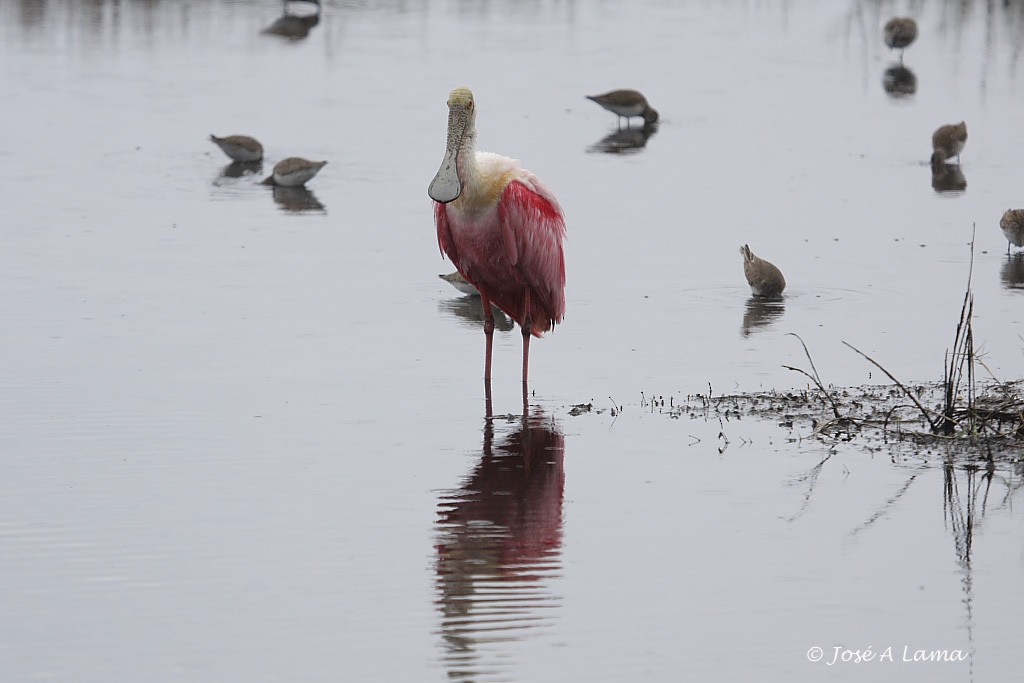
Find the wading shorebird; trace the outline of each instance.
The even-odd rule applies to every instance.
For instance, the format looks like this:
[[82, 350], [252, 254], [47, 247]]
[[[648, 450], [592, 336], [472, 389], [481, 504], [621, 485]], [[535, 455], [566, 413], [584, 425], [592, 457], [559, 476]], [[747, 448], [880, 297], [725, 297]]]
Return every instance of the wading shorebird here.
[[529, 344], [531, 336], [540, 336], [561, 321], [565, 310], [564, 217], [556, 198], [534, 174], [522, 168], [516, 160], [496, 154], [476, 151], [475, 102], [472, 92], [466, 88], [456, 88], [450, 92], [446, 151], [439, 170], [429, 186], [428, 194], [435, 201], [434, 210], [439, 248], [455, 265], [459, 273], [480, 292], [484, 312], [485, 350], [484, 380], [489, 394], [494, 321], [490, 305], [495, 304], [521, 326], [523, 338], [522, 381], [525, 395], [528, 376]]
[[1011, 245], [1018, 247], [1024, 247], [1024, 209], [1010, 209], [1005, 212], [1001, 218], [999, 227], [1008, 241], [1007, 253], [1009, 254]]
[[269, 185], [277, 185], [287, 187], [295, 187], [302, 186], [316, 175], [328, 162], [324, 161], [312, 161], [297, 157], [289, 157], [279, 162], [274, 166], [272, 174], [262, 182]]
[[[647, 126], [657, 122], [659, 116], [657, 111], [649, 105], [644, 95], [635, 90], [627, 89], [621, 89], [594, 96], [585, 96], [619, 117], [626, 117], [628, 128], [630, 117], [641, 116], [644, 120], [644, 125]], [[618, 124], [621, 126], [621, 119]]]
[[960, 161], [960, 153], [964, 147], [968, 136], [965, 122], [940, 126], [932, 135], [933, 154], [931, 160], [933, 166], [944, 163], [948, 159], [955, 156], [958, 165]]
[[479, 296], [479, 290], [465, 279], [458, 271], [447, 274], [440, 274], [438, 277], [450, 284], [460, 292], [469, 296]]
[[234, 161], [246, 163], [261, 161], [263, 157], [263, 146], [253, 137], [242, 135], [232, 135], [224, 137], [220, 137], [210, 134], [210, 140], [220, 147], [225, 154]]
[[903, 50], [915, 40], [918, 34], [918, 27], [914, 19], [903, 17], [892, 18], [883, 28], [885, 44], [891, 49], [899, 49], [901, 62], [903, 57]]
[[754, 296], [765, 297], [780, 297], [786, 285], [784, 277], [780, 270], [773, 264], [754, 255], [748, 245], [742, 245], [740, 251], [744, 260], [744, 274]]

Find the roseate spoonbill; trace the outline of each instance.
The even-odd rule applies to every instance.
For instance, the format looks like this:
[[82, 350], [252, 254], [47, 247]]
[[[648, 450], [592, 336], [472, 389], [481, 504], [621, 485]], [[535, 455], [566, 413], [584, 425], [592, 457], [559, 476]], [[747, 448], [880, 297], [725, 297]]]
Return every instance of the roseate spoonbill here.
[[904, 48], [910, 45], [916, 38], [918, 34], [918, 27], [915, 21], [911, 18], [901, 17], [890, 19], [883, 28], [885, 44], [891, 49], [900, 49], [900, 59], [902, 60]]
[[297, 157], [289, 157], [279, 162], [275, 165], [271, 176], [262, 181], [264, 184], [288, 187], [295, 187], [302, 186], [316, 175], [328, 162], [324, 161], [312, 161]]
[[1011, 245], [1018, 247], [1024, 247], [1024, 209], [1010, 209], [1005, 212], [1001, 218], [1000, 223], [1000, 227], [1004, 235], [1008, 241], [1007, 253], [1009, 254]]
[[234, 161], [248, 163], [263, 160], [263, 148], [260, 142], [250, 136], [240, 135], [232, 135], [224, 137], [220, 137], [210, 134], [210, 140], [220, 147], [225, 154]]
[[740, 250], [744, 260], [744, 274], [754, 296], [765, 297], [777, 297], [781, 295], [786, 285], [784, 277], [780, 270], [773, 264], [754, 255], [748, 245], [743, 245]]
[[655, 123], [658, 119], [658, 112], [649, 105], [644, 95], [635, 90], [627, 89], [618, 89], [599, 95], [586, 97], [620, 117], [626, 117], [628, 128], [630, 118], [637, 116], [643, 117], [645, 126]]
[[965, 122], [940, 126], [932, 135], [933, 154], [931, 160], [933, 166], [944, 163], [948, 159], [955, 156], [959, 165], [960, 159], [960, 153], [964, 147], [968, 136]]
[[496, 154], [476, 151], [475, 104], [472, 92], [467, 88], [456, 88], [450, 92], [446, 151], [439, 170], [429, 186], [428, 193], [435, 202], [434, 209], [439, 247], [452, 261], [461, 275], [479, 290], [484, 311], [485, 351], [484, 380], [489, 390], [494, 320], [490, 303], [496, 305], [521, 326], [523, 338], [522, 378], [525, 392], [528, 375], [529, 345], [531, 335], [539, 337], [563, 319], [565, 272], [563, 243], [565, 228], [563, 213], [553, 194], [534, 174], [522, 168], [516, 160]]

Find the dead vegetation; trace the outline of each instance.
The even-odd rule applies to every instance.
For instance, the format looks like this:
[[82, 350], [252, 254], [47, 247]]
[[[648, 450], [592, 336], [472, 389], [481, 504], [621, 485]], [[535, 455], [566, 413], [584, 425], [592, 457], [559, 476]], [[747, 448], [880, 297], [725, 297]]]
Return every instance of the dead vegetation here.
[[[993, 378], [980, 382], [976, 370], [985, 367], [975, 351], [972, 321], [974, 302], [970, 274], [952, 345], [945, 355], [942, 382], [908, 384], [901, 381], [888, 368], [847, 342], [842, 342], [889, 377], [891, 385], [838, 388], [825, 385], [803, 340], [798, 335], [810, 369], [782, 366], [807, 377], [812, 384], [800, 391], [772, 391], [719, 396], [695, 394], [682, 401], [643, 398], [642, 406], [678, 418], [734, 420], [752, 416], [776, 420], [780, 426], [792, 430], [793, 439], [811, 438], [830, 441], [850, 441], [857, 437], [887, 444], [911, 442], [929, 446], [944, 446], [990, 460], [1024, 461], [1024, 380], [1001, 382]], [[971, 262], [973, 269], [973, 240]]]

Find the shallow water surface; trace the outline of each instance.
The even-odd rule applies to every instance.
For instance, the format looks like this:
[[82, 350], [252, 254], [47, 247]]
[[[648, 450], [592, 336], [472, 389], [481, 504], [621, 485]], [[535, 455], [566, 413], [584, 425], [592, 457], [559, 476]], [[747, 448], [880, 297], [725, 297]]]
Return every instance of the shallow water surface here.
[[[908, 383], [940, 380], [970, 276], [983, 377], [1022, 377], [1024, 268], [997, 228], [1003, 210], [1020, 206], [1022, 8], [973, 3], [787, 2], [324, 2], [322, 9], [274, 0], [17, 1], [0, 4], [1, 180], [7, 192], [0, 257], [2, 466], [0, 481], [0, 670], [5, 680], [672, 680], [1013, 681], [1022, 568], [1021, 463], [1011, 452], [993, 460], [859, 435], [828, 444], [797, 419], [703, 409], [694, 396], [806, 388], [804, 341], [825, 384], [883, 384], [885, 375], [841, 342], [856, 346]], [[567, 318], [531, 348], [531, 386], [525, 409], [518, 379], [522, 337], [506, 317], [497, 319], [492, 406], [485, 405], [480, 303], [437, 278], [454, 267], [439, 255], [426, 188], [443, 156], [447, 93], [460, 84], [475, 90], [480, 148], [518, 157], [551, 186], [567, 214]], [[656, 129], [628, 128], [583, 96], [621, 87], [640, 88], [662, 114]], [[742, 244], [782, 268], [789, 286], [780, 302], [751, 298], [738, 249]], [[959, 165], [930, 170], [931, 131], [962, 119], [970, 135]], [[288, 155], [330, 162], [303, 190], [259, 184]], [[236, 166], [208, 141], [209, 134], [253, 134], [267, 150], [263, 164]], [[914, 14], [921, 34], [900, 60], [882, 44], [881, 27], [892, 14]]]

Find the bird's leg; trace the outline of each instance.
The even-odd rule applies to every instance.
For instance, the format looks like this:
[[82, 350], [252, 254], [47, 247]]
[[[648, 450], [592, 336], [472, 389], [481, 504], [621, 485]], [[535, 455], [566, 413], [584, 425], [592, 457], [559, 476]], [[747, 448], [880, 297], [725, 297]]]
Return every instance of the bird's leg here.
[[489, 426], [491, 423], [493, 413], [492, 406], [492, 397], [490, 381], [485, 381], [485, 417]]
[[484, 330], [486, 339], [485, 348], [485, 362], [484, 379], [488, 396], [490, 392], [491, 366], [493, 335], [495, 324], [490, 302], [488, 297], [481, 290], [481, 299], [484, 315]]
[[532, 335], [532, 324], [530, 295], [528, 289], [524, 298], [524, 312], [522, 317], [521, 328], [523, 339], [523, 360], [522, 379], [525, 399], [526, 388], [528, 379], [528, 369], [529, 347], [530, 339]]

